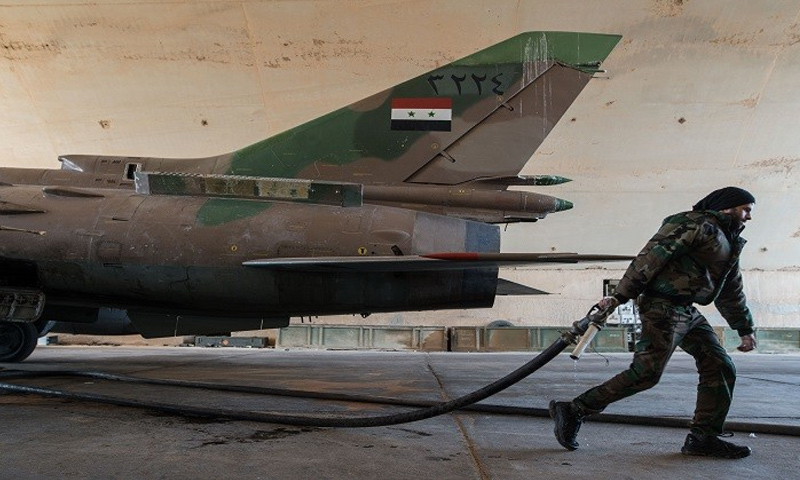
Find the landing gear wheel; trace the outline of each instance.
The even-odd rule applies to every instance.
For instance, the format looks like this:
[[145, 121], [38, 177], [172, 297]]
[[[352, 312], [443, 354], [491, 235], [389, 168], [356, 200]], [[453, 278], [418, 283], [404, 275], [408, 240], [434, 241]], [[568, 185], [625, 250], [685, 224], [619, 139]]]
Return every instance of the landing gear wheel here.
[[0, 322], [0, 362], [20, 362], [27, 358], [34, 350], [37, 344], [38, 334], [36, 327], [32, 324], [26, 323]]

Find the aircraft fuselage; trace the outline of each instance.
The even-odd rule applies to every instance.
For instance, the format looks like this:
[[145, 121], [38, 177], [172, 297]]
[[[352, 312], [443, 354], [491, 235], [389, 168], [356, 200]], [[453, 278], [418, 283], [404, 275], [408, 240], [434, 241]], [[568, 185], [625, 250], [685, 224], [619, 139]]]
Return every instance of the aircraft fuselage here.
[[[0, 259], [13, 278], [1, 278], [4, 286], [41, 288], [51, 309], [55, 305], [122, 308], [137, 312], [164, 311], [176, 314], [247, 318], [274, 318], [282, 324], [293, 316], [491, 306], [495, 291], [498, 269], [484, 268], [462, 271], [388, 272], [336, 272], [271, 269], [242, 266], [243, 262], [255, 259], [420, 254], [442, 251], [499, 251], [499, 232], [495, 226], [408, 210], [379, 206], [344, 207], [182, 196], [141, 195], [129, 190], [58, 188], [24, 185], [0, 187]], [[20, 278], [27, 279], [28, 285], [20, 285]]]

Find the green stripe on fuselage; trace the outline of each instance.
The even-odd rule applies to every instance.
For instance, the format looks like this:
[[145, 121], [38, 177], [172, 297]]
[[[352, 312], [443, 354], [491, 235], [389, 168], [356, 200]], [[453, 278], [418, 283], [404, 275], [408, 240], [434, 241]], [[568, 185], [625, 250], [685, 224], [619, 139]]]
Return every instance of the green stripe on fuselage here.
[[257, 215], [267, 210], [272, 206], [272, 202], [240, 200], [238, 199], [233, 199], [211, 198], [200, 208], [197, 218], [199, 224], [207, 226], [216, 226], [240, 219], [247, 218]]

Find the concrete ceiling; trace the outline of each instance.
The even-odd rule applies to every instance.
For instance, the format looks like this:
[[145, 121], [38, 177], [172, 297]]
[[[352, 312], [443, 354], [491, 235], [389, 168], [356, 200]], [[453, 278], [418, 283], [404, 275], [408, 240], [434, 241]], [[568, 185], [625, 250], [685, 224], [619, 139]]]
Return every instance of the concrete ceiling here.
[[567, 30], [623, 34], [623, 40], [604, 65], [609, 72], [592, 81], [523, 172], [565, 175], [575, 181], [539, 191], [575, 201], [575, 208], [532, 225], [511, 225], [504, 235], [504, 250], [636, 253], [668, 213], [685, 209], [712, 189], [734, 183], [754, 192], [759, 202], [746, 236], [751, 240], [743, 264], [747, 269], [800, 270], [800, 217], [793, 208], [800, 203], [800, 138], [796, 132], [800, 108], [800, 22], [800, 0], [617, 0], [505, 1], [424, 0], [320, 1], [41, 0], [34, 2], [0, 0], [0, 161], [2, 165], [58, 168], [57, 155], [71, 153], [176, 157], [201, 157], [230, 151], [272, 135], [525, 30]]

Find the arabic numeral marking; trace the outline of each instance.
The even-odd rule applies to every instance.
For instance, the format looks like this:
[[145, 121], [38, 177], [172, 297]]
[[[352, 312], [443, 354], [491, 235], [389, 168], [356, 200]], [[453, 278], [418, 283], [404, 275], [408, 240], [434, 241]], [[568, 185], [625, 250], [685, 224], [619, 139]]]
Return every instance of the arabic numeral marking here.
[[460, 76], [462, 77], [458, 77], [455, 75], [451, 75], [451, 77], [450, 77], [454, 82], [457, 88], [459, 96], [460, 95], [462, 94], [462, 90], [461, 83], [466, 79], [466, 75]]
[[[483, 86], [488, 78], [487, 74], [480, 76], [476, 74], [471, 74], [472, 84], [468, 83], [465, 85], [470, 85], [474, 84], [474, 89], [465, 86], [464, 83], [467, 78], [466, 74], [459, 76], [455, 74], [451, 74], [449, 78], [458, 95], [474, 93], [481, 95], [485, 92]], [[435, 95], [441, 95], [439, 86], [444, 86], [446, 90], [449, 82], [441, 83], [445, 79], [445, 75], [430, 75], [427, 79], [428, 84], [430, 85]], [[503, 87], [502, 77], [504, 73], [499, 73], [490, 78], [491, 85], [494, 85], [490, 91], [496, 95], [503, 95], [505, 91]]]
[[498, 95], [503, 95], [505, 91], [501, 89], [502, 85], [502, 82], [498, 78], [504, 74], [500, 73], [492, 77], [492, 81], [495, 86], [492, 90], [492, 92]]
[[438, 81], [443, 79], [444, 77], [440, 75], [432, 75], [428, 77], [428, 82], [432, 87], [436, 95], [439, 95], [438, 89], [436, 83]]
[[470, 76], [475, 83], [479, 95], [483, 94], [482, 93], [482, 82], [486, 81], [487, 75], [483, 75], [482, 77], [478, 77], [475, 73]]

